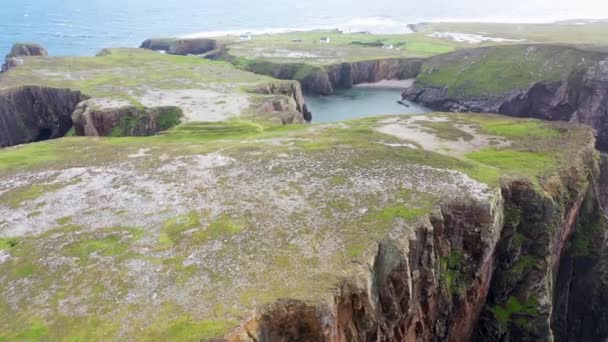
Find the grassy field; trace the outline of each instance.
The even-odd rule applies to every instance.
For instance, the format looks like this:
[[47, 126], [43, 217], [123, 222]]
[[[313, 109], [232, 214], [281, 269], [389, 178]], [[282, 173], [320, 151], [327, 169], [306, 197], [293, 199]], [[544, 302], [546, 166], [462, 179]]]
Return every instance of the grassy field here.
[[605, 32], [608, 32], [608, 22], [587, 22], [583, 25], [577, 23], [577, 21], [548, 24], [511, 24], [489, 23], [428, 23], [418, 25], [418, 30], [423, 34], [431, 34], [434, 32], [454, 32], [480, 35], [498, 38], [502, 38], [518, 40], [522, 40], [527, 43], [569, 44], [603, 48], [608, 47], [608, 37]]
[[[465, 45], [430, 37], [420, 34], [382, 35], [359, 33], [344, 34], [336, 31], [309, 31], [280, 34], [274, 34], [254, 36], [251, 41], [241, 42], [234, 41], [230, 48], [230, 53], [236, 56], [257, 59], [262, 59], [274, 62], [284, 62], [305, 63], [317, 66], [329, 65], [347, 61], [354, 61], [391, 58], [405, 58], [426, 57], [452, 51]], [[332, 41], [327, 44], [319, 42], [322, 37], [329, 37]], [[393, 45], [394, 49], [384, 49], [383, 45]]]
[[586, 66], [600, 58], [596, 53], [562, 46], [526, 45], [512, 45], [514, 46], [491, 47], [485, 49], [465, 50], [454, 54], [434, 57], [428, 60], [424, 65], [421, 73], [416, 80], [416, 85], [422, 87], [428, 86], [447, 87], [450, 96], [455, 98], [477, 96], [490, 96], [514, 90], [527, 88], [532, 83], [542, 81], [550, 82], [564, 80], [577, 68]]

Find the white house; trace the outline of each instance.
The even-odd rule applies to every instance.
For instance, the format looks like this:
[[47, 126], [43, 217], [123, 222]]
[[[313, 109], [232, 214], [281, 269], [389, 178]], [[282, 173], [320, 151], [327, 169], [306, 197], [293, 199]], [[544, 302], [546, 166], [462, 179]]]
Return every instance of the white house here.
[[324, 43], [327, 44], [331, 42], [331, 41], [330, 37], [323, 37], [320, 39], [320, 43]]
[[395, 49], [394, 45], [392, 44], [384, 44], [382, 48], [385, 49], [391, 50]]
[[252, 40], [252, 36], [248, 34], [243, 34], [245, 35], [240, 35], [240, 40], [243, 41], [248, 41]]

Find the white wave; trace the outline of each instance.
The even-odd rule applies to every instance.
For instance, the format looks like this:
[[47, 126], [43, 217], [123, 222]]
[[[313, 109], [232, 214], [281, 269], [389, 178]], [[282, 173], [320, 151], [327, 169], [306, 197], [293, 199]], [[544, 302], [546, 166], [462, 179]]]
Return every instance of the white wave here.
[[488, 41], [501, 43], [504, 42], [521, 42], [524, 40], [519, 40], [503, 38], [491, 37], [478, 34], [472, 34], [453, 32], [435, 32], [427, 36], [436, 38], [452, 40], [456, 42], [462, 42], [472, 44], [477, 44]]

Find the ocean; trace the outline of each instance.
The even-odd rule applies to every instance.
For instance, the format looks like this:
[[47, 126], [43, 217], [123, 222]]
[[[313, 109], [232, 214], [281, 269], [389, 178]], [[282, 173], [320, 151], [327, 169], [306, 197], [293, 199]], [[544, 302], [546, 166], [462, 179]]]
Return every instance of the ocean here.
[[597, 19], [608, 16], [608, 10], [605, 0], [579, 0], [574, 7], [572, 0], [512, 0], [508, 2], [492, 0], [427, 0], [423, 1], [401, 0], [310, 0], [296, 1], [274, 0], [226, 0], [222, 1], [198, 0], [173, 1], [169, 0], [0, 0], [0, 56], [6, 54], [14, 42], [36, 42], [45, 46], [51, 55], [93, 55], [104, 47], [137, 47], [142, 40], [151, 37], [207, 35], [225, 32], [273, 32], [298, 29], [331, 28], [380, 33], [395, 33], [408, 32], [408, 24], [426, 21], [469, 21], [546, 22], [565, 19]]

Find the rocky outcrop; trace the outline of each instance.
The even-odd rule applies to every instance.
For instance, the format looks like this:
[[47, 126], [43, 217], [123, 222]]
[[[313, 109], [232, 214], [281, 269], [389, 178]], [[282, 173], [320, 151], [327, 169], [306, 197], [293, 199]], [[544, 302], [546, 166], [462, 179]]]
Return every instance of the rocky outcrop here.
[[312, 114], [308, 109], [303, 96], [301, 85], [295, 82], [284, 82], [270, 83], [251, 89], [252, 93], [267, 95], [279, 95], [283, 97], [266, 101], [258, 107], [260, 112], [281, 113], [281, 124], [302, 123], [312, 121]]
[[[549, 341], [553, 340], [598, 341], [608, 337], [605, 321], [605, 267], [606, 263], [597, 263], [582, 269], [583, 277], [569, 276], [570, 283], [555, 280], [573, 272], [567, 250], [577, 236], [585, 231], [577, 225], [588, 218], [585, 200], [595, 191], [596, 153], [591, 143], [571, 170], [563, 170], [560, 176], [543, 181], [544, 190], [528, 181], [506, 178], [501, 188], [490, 201], [483, 203], [464, 198], [442, 204], [440, 209], [417, 223], [410, 237], [400, 236], [381, 242], [371, 260], [360, 268], [359, 277], [347, 280], [337, 289], [332, 299], [322, 304], [315, 304], [292, 301], [279, 302], [262, 310], [225, 339], [229, 341], [451, 341]], [[576, 328], [563, 324], [558, 317], [576, 316]], [[565, 307], [563, 294], [574, 289], [581, 292], [570, 294], [569, 299], [578, 305]], [[580, 334], [580, 328], [592, 328], [572, 340], [567, 337], [574, 329]], [[592, 295], [584, 295], [585, 284], [595, 289]], [[606, 226], [595, 230], [595, 234], [607, 234]], [[603, 239], [596, 239], [597, 246], [605, 246]], [[574, 280], [580, 283], [577, 287], [568, 286]], [[585, 306], [596, 298], [591, 310]]]
[[40, 56], [46, 56], [49, 54], [47, 52], [41, 45], [32, 43], [18, 43], [13, 45], [10, 53], [6, 56], [6, 60], [4, 64], [0, 67], [0, 72], [5, 72], [12, 68], [22, 64], [24, 60], [19, 57]]
[[65, 135], [72, 127], [71, 114], [79, 103], [88, 98], [79, 91], [74, 91], [67, 89], [62, 89], [28, 86], [26, 87], [12, 88], [0, 91], [0, 147], [3, 147], [61, 137]]
[[96, 105], [94, 100], [81, 102], [71, 116], [73, 121], [76, 135], [83, 136], [149, 136], [168, 129], [180, 123], [182, 113], [180, 109], [176, 107], [165, 107], [145, 108], [132, 105], [114, 106], [104, 107]]
[[219, 49], [222, 45], [215, 39], [200, 38], [182, 39], [160, 38], [153, 39], [146, 39], [140, 46], [140, 48], [148, 49], [158, 51], [162, 51], [170, 54], [179, 55], [202, 55]]
[[555, 120], [581, 123], [589, 125], [597, 130], [597, 143], [600, 150], [608, 150], [608, 55], [604, 56], [593, 53], [586, 59], [586, 64], [572, 71], [568, 77], [560, 81], [542, 81], [534, 82], [524, 89], [514, 89], [504, 93], [480, 96], [468, 96], [448, 87], [431, 86], [416, 84], [404, 92], [403, 98], [426, 106], [436, 110], [460, 112], [479, 112], [498, 113], [518, 117], [529, 117], [547, 120]]

